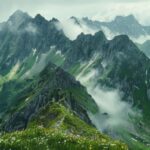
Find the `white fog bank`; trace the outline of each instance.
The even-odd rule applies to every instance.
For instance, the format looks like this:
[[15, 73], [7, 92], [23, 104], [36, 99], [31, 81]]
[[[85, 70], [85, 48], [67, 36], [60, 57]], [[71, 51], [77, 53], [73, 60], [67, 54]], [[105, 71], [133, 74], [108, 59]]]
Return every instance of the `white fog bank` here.
[[90, 28], [86, 25], [82, 21], [83, 20], [79, 20], [82, 22], [79, 23], [81, 24], [78, 24], [74, 21], [76, 20], [70, 19], [67, 20], [64, 20], [59, 23], [56, 24], [56, 26], [58, 29], [59, 30], [63, 30], [64, 34], [71, 40], [75, 40], [78, 36], [79, 35], [82, 33], [86, 34], [90, 34], [94, 35], [98, 30], [93, 30], [95, 29]]
[[88, 113], [90, 118], [95, 126], [101, 131], [112, 131], [117, 129], [122, 128], [129, 130], [134, 130], [134, 127], [130, 117], [134, 117], [139, 114], [132, 108], [132, 105], [127, 102], [122, 100], [123, 94], [124, 93], [118, 90], [120, 89], [112, 89], [104, 87], [102, 87], [99, 85], [95, 86], [96, 80], [97, 70], [92, 70], [92, 71], [85, 75], [77, 79], [81, 82], [81, 83], [87, 87], [88, 93], [92, 96], [96, 103], [99, 109], [99, 112], [96, 114], [91, 114], [90, 112]]
[[88, 92], [91, 94], [95, 101], [98, 107], [100, 112], [97, 114], [96, 115], [90, 114], [89, 115], [91, 119], [98, 129], [103, 131], [106, 130], [121, 127], [127, 128], [131, 127], [129, 115], [135, 115], [132, 109], [131, 105], [126, 102], [122, 101], [122, 94], [119, 90], [115, 89], [108, 89], [100, 87], [96, 86], [98, 87], [88, 89]]
[[[105, 35], [108, 40], [111, 40], [116, 36], [120, 35], [122, 33], [115, 32], [111, 30], [107, 27], [106, 26], [102, 26], [98, 28], [93, 28], [87, 25], [85, 21], [82, 19], [77, 18], [78, 19], [76, 20], [75, 20], [76, 18], [69, 18], [71, 19], [65, 20], [60, 21], [62, 22], [56, 23], [56, 26], [58, 30], [62, 30], [64, 32], [65, 36], [69, 38], [71, 40], [75, 40], [81, 33], [94, 35], [95, 33], [99, 31], [103, 31]], [[130, 39], [134, 42], [137, 43], [142, 44], [148, 40], [150, 40], [150, 35], [142, 35], [136, 38], [131, 36], [130, 35]]]

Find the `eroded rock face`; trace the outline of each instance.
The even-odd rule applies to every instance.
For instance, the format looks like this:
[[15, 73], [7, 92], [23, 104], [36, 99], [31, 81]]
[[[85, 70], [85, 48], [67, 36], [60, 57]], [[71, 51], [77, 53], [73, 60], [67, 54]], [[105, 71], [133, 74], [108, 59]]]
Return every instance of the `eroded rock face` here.
[[59, 20], [53, 19], [51, 21], [47, 21], [45, 18], [38, 14], [35, 18], [31, 18], [28, 14], [18, 11], [11, 16], [7, 22], [3, 23], [2, 29], [0, 31], [0, 41], [1, 45], [0, 50], [1, 55], [0, 58], [0, 64], [1, 62], [0, 69], [1, 75], [6, 75], [17, 62], [21, 62], [27, 57], [29, 57], [29, 55], [32, 55], [32, 49], [36, 49], [37, 50], [37, 54], [40, 55], [41, 53], [45, 53], [50, 50], [51, 45], [52, 46], [56, 46], [58, 50], [59, 49], [63, 51], [65, 51], [65, 47], [70, 43], [69, 39], [66, 37], [62, 31], [57, 30], [55, 23]]
[[[31, 101], [28, 103], [19, 110], [14, 113], [8, 120], [4, 125], [5, 132], [6, 131], [12, 132], [11, 131], [26, 129], [29, 122], [31, 118], [39, 112], [41, 108], [45, 107], [51, 103], [53, 101], [59, 102], [66, 106], [69, 109], [75, 113], [79, 118], [83, 120], [89, 124], [91, 124], [91, 122], [87, 114], [86, 110], [86, 106], [83, 105], [83, 103], [86, 103], [86, 100], [82, 102], [82, 101], [83, 100], [78, 97], [76, 97], [76, 95], [73, 91], [73, 90], [78, 91], [87, 95], [87, 101], [89, 100], [95, 108], [97, 108], [95, 103], [91, 97], [87, 94], [85, 88], [71, 76], [67, 73], [65, 72], [61, 69], [51, 64], [50, 63], [40, 75], [39, 79], [35, 84], [34, 82], [35, 88], [33, 90], [35, 94], [33, 96], [32, 94], [32, 99], [28, 100]], [[40, 87], [37, 90], [36, 87]]]

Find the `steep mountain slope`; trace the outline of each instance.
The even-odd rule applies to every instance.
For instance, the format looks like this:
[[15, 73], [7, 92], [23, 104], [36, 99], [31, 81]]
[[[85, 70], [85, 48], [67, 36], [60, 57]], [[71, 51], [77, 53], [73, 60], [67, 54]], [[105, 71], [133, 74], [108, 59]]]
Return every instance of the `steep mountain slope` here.
[[[116, 37], [112, 40], [111, 41], [107, 41], [102, 32], [97, 32], [94, 36], [81, 34], [76, 40], [72, 42], [72, 49], [73, 50], [68, 53], [68, 59], [66, 58], [65, 62], [66, 66], [68, 65], [69, 70], [73, 71], [72, 70], [72, 65], [74, 66], [80, 64], [82, 61], [82, 64], [89, 65], [85, 63], [89, 63], [92, 58], [94, 60], [93, 61], [91, 65], [92, 67], [89, 66], [89, 68], [85, 69], [85, 66], [82, 66], [76, 67], [77, 70], [73, 73], [79, 72], [78, 70], [82, 70], [82, 67], [86, 70], [83, 71], [86, 73], [90, 67], [90, 69], [97, 69], [98, 71], [97, 80], [96, 85], [99, 82], [108, 86], [117, 88], [117, 87], [126, 93], [125, 96], [130, 96], [131, 92], [133, 94], [132, 97], [133, 103], [137, 104], [142, 107], [140, 103], [149, 103], [149, 99], [148, 94], [150, 83], [149, 84], [150, 73], [149, 75], [150, 67], [150, 60], [130, 41], [128, 37], [123, 35]], [[132, 68], [138, 68], [138, 70], [133, 71]], [[138, 95], [136, 93], [137, 89], [139, 93], [143, 93]], [[139, 99], [139, 103], [135, 102], [135, 100], [138, 101]], [[145, 111], [145, 109], [142, 110]], [[82, 46], [85, 45], [87, 46]]]
[[[54, 101], [58, 99], [60, 99], [66, 103], [66, 105], [76, 112], [85, 122], [90, 123], [90, 120], [89, 120], [85, 110], [90, 110], [94, 113], [97, 109], [97, 107], [95, 103], [90, 96], [86, 93], [86, 89], [85, 88], [81, 86], [79, 82], [75, 81], [75, 79], [61, 69], [56, 67], [55, 65], [49, 64], [40, 74], [37, 78], [28, 80], [14, 81], [13, 83], [7, 82], [9, 83], [4, 83], [6, 84], [2, 90], [0, 97], [1, 97], [1, 107], [4, 102], [5, 104], [5, 110], [1, 110], [4, 114], [3, 118], [10, 113], [14, 112], [10, 119], [4, 123], [4, 128], [8, 131], [12, 131], [26, 128], [26, 126], [32, 115], [40, 110], [40, 108], [46, 105], [50, 101]], [[21, 89], [20, 90], [21, 87], [25, 87]], [[8, 92], [11, 91], [11, 93]], [[13, 91], [11, 90], [14, 89]]]
[[[21, 75], [28, 69], [33, 65], [35, 60], [38, 61], [41, 57], [46, 60], [46, 56], [50, 53], [45, 53], [50, 51], [50, 49], [57, 45], [57, 51], [58, 49], [63, 47], [64, 43], [65, 43], [69, 42], [68, 38], [65, 37], [62, 31], [58, 31], [55, 26], [56, 19], [53, 19], [50, 21], [45, 20], [41, 15], [37, 15], [35, 18], [31, 18], [27, 16], [29, 15], [22, 13], [24, 12], [16, 11], [4, 25], [3, 29], [0, 32], [0, 44], [1, 42], [0, 51], [1, 55], [0, 58], [0, 62], [1, 64], [0, 69], [1, 75], [5, 75], [8, 74], [12, 67], [13, 66], [17, 65], [21, 68], [23, 62], [26, 66], [21, 71]], [[24, 18], [19, 22], [16, 23], [18, 23], [17, 27], [15, 23], [17, 18]], [[15, 31], [14, 28], [12, 31], [12, 27], [15, 27]], [[41, 54], [45, 54], [44, 56]]]
[[[33, 79], [27, 79], [31, 83], [25, 84], [28, 82], [23, 80], [16, 84], [14, 84], [16, 81], [10, 86], [14, 87], [16, 93], [10, 94], [11, 98], [11, 106], [9, 104], [3, 113], [1, 123], [1, 127], [2, 131], [8, 131], [13, 133], [2, 133], [0, 140], [0, 149], [28, 149], [30, 150], [35, 149], [56, 149], [60, 148], [61, 143], [61, 149], [76, 149], [80, 147], [82, 149], [88, 148], [97, 149], [120, 149], [124, 150], [128, 149], [126, 145], [118, 141], [114, 141], [106, 136], [101, 134], [93, 127], [91, 122], [87, 114], [87, 111], [94, 113], [98, 111], [97, 107], [94, 101], [91, 96], [87, 94], [86, 89], [70, 75], [54, 65], [50, 63], [42, 72]], [[5, 101], [7, 103], [9, 101], [9, 96], [5, 95], [5, 100], [1, 97], [1, 101]], [[6, 88], [4, 88], [1, 93], [8, 92]], [[21, 85], [25, 88], [20, 90]], [[11, 83], [5, 83], [6, 85]], [[22, 130], [24, 131], [17, 131]], [[97, 141], [96, 143], [95, 138]]]
[[[26, 107], [26, 103], [37, 101], [39, 94], [48, 96], [56, 92], [52, 91], [47, 91], [43, 79], [51, 77], [51, 74], [46, 75], [46, 70], [41, 79], [33, 80], [45, 67], [50, 61], [62, 67], [73, 75], [85, 85], [97, 104], [91, 103], [89, 104], [85, 103], [87, 95], [79, 92], [83, 90], [73, 90], [74, 96], [77, 100], [81, 99], [81, 105], [88, 110], [88, 114], [94, 125], [100, 130], [107, 133], [116, 138], [121, 138], [127, 142], [132, 149], [149, 149], [149, 126], [150, 114], [149, 110], [150, 102], [150, 79], [150, 61], [133, 43], [127, 36], [123, 35], [115, 37], [113, 40], [107, 40], [102, 31], [92, 35], [80, 34], [76, 40], [70, 41], [57, 26], [58, 20], [54, 19], [50, 21], [45, 20], [42, 16], [38, 15], [34, 18], [29, 18], [29, 20], [19, 26], [18, 31], [24, 31], [24, 32], [15, 33], [10, 32], [8, 33], [4, 30], [0, 34], [1, 40], [2, 42], [0, 52], [2, 53], [1, 60], [2, 67], [0, 69], [1, 74], [0, 79], [1, 90], [0, 99], [1, 100], [0, 105], [2, 109], [1, 113], [2, 117], [8, 119], [9, 114], [16, 111], [17, 108], [22, 108], [8, 121], [2, 125], [8, 131], [25, 128], [26, 124], [23, 120], [28, 120], [34, 111], [29, 112], [30, 108]], [[64, 83], [61, 87], [59, 83], [63, 83], [60, 77], [62, 73], [60, 70], [59, 76], [55, 78], [56, 72], [52, 77], [53, 81], [58, 81], [50, 84], [50, 87], [57, 87], [56, 95], [59, 95], [59, 88], [66, 87]], [[23, 30], [27, 28], [29, 23], [32, 23], [32, 32], [25, 31]], [[72, 88], [72, 84], [63, 76], [68, 87]], [[39, 108], [38, 104], [44, 104], [42, 103], [33, 103], [36, 109]], [[6, 57], [10, 52], [14, 52], [7, 60]], [[99, 106], [97, 113], [91, 113]], [[84, 120], [88, 122], [86, 115]], [[70, 90], [67, 90], [67, 96]], [[19, 106], [16, 106], [19, 100]], [[9, 37], [9, 41], [5, 40]], [[17, 41], [11, 43], [15, 39]], [[10, 112], [6, 112], [7, 108]], [[81, 113], [77, 114], [81, 117]], [[22, 120], [18, 120], [19, 117]], [[80, 23], [76, 21], [77, 24]]]
[[[146, 148], [149, 144], [149, 125], [150, 115], [149, 111], [150, 103], [149, 99], [150, 80], [149, 82], [150, 74], [150, 61], [135, 45], [127, 36], [123, 35], [115, 37], [113, 40], [109, 41], [107, 40], [102, 32], [97, 32], [94, 36], [81, 34], [76, 40], [72, 42], [72, 48], [69, 52], [64, 63], [64, 68], [68, 70], [73, 74], [87, 87], [89, 92], [94, 98], [102, 111], [98, 116], [98, 117], [92, 120], [98, 128], [105, 131], [113, 136], [122, 138], [127, 140], [129, 145], [133, 148], [140, 149]], [[136, 142], [142, 143], [137, 146], [134, 142], [135, 137], [140, 137]], [[113, 92], [112, 98], [114, 96], [112, 99], [105, 95]], [[116, 107], [115, 113], [111, 107]], [[104, 124], [104, 126], [100, 125], [101, 120]], [[121, 136], [125, 133], [127, 133], [127, 136]], [[110, 122], [115, 121], [115, 125]], [[124, 111], [124, 115], [117, 115], [123, 113]], [[109, 102], [104, 104], [104, 101]], [[118, 109], [116, 105], [120, 106]], [[118, 118], [119, 122], [115, 119]], [[116, 102], [115, 100], [120, 99]]]
[[32, 119], [26, 130], [9, 133], [3, 135], [0, 139], [0, 148], [6, 150], [11, 148], [13, 150], [18, 150], [22, 149], [24, 150], [28, 149], [31, 150], [35, 149], [39, 150], [52, 149], [64, 149], [62, 150], [70, 149], [74, 150], [79, 149], [95, 149], [126, 150], [128, 149], [126, 145], [121, 143], [118, 141], [114, 141], [109, 138], [106, 136], [101, 134], [94, 128], [88, 125], [77, 117], [76, 116], [73, 112], [68, 109], [61, 104], [57, 102], [54, 103], [51, 103], [44, 108], [34, 117]]

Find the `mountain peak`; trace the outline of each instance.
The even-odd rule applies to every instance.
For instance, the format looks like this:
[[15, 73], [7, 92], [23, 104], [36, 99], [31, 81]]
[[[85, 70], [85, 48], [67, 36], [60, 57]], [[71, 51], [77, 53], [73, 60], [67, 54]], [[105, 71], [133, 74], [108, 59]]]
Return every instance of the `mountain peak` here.
[[[100, 32], [96, 32], [95, 35], [88, 34], [84, 34], [83, 32], [80, 34], [78, 36], [76, 40], [87, 41], [95, 40], [96, 41], [101, 41], [102, 42], [103, 41], [107, 41], [107, 40], [104, 33], [102, 32], [104, 31], [98, 31]], [[99, 42], [98, 42], [98, 43], [99, 43]]]
[[126, 18], [135, 20], [137, 19], [133, 16], [135, 15], [129, 14], [131, 15], [126, 16]]
[[80, 25], [80, 23], [79, 19], [73, 16], [70, 18], [70, 19], [74, 21], [75, 24]]
[[103, 31], [100, 31], [95, 33], [94, 37], [96, 37], [102, 40], [102, 39], [106, 40], [106, 37]]
[[43, 22], [47, 22], [47, 21], [41, 14], [37, 14], [34, 19], [35, 21], [40, 23]]
[[16, 10], [13, 14], [14, 15], [21, 15], [25, 13], [26, 12], [24, 12], [20, 10]]
[[42, 26], [39, 28], [43, 29], [47, 27], [45, 26], [47, 26], [49, 22], [40, 14], [37, 14], [33, 20], [33, 22], [37, 25]]
[[133, 15], [130, 15], [126, 16], [115, 16], [117, 17], [113, 20], [116, 22], [121, 22], [134, 23], [139, 24], [135, 17]]
[[84, 17], [81, 19], [86, 20], [91, 20], [87, 17]]
[[35, 17], [35, 19], [44, 19], [45, 21], [45, 19], [41, 14], [37, 14]]
[[57, 23], [60, 21], [56, 18], [52, 18], [50, 21], [50, 22]]
[[11, 30], [15, 30], [18, 29], [18, 28], [21, 24], [25, 22], [31, 18], [26, 12], [22, 12], [21, 10], [18, 10], [16, 11], [9, 17], [8, 22], [8, 26], [11, 27]]
[[27, 14], [27, 13], [20, 10], [15, 11], [9, 18], [9, 21], [17, 22], [24, 19], [29, 18], [31, 17]]
[[74, 16], [73, 16], [69, 18], [73, 20], [77, 20], [79, 19]]
[[131, 52], [129, 53], [133, 52], [134, 53], [138, 51], [137, 47], [136, 46], [130, 39], [127, 35], [120, 35], [116, 36], [113, 40], [112, 39], [110, 43], [112, 44], [110, 45], [117, 46], [117, 50], [120, 51], [126, 51], [126, 53]]
[[126, 35], [119, 35], [117, 36], [113, 39], [117, 40], [115, 39], [125, 41], [130, 41], [129, 37]]
[[99, 21], [96, 21], [92, 20], [87, 17], [84, 17], [81, 19], [87, 23], [94, 23]]
[[76, 40], [86, 40], [93, 37], [92, 36], [91, 34], [84, 34], [83, 32], [78, 35]]

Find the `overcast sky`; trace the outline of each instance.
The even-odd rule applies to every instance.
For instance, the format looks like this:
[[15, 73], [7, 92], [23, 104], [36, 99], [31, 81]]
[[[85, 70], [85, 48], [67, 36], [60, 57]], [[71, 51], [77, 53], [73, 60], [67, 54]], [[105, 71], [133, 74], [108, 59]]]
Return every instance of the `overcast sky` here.
[[55, 17], [61, 20], [62, 19], [66, 19], [70, 17], [71, 16], [82, 17], [87, 16], [93, 19], [104, 20], [110, 20], [116, 16], [117, 15], [123, 15], [134, 14], [137, 19], [143, 24], [145, 24], [150, 25], [150, 0], [0, 0], [0, 22], [7, 20], [10, 15], [15, 11], [19, 9], [27, 12], [32, 16], [36, 15], [38, 13], [42, 14], [44, 16], [48, 19], [50, 19], [53, 17]]

